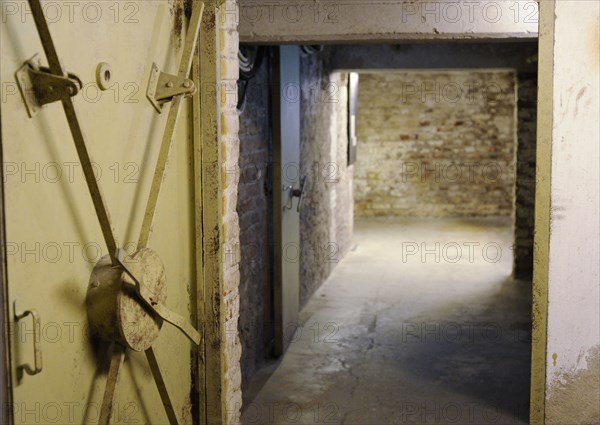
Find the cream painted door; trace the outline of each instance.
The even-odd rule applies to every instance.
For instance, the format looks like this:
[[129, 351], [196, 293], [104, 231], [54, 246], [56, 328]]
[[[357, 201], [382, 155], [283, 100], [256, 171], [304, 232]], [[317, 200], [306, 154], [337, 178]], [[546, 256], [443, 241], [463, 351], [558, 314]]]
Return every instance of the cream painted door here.
[[[107, 380], [110, 345], [90, 331], [86, 298], [92, 272], [98, 260], [109, 254], [60, 100], [44, 106], [30, 119], [16, 84], [15, 72], [37, 52], [43, 66], [49, 65], [27, 1], [2, 1], [0, 33], [2, 105], [2, 143], [5, 210], [8, 309], [11, 320], [10, 347], [13, 416], [15, 424], [36, 423], [85, 424], [98, 422]], [[153, 62], [165, 73], [177, 74], [184, 46], [187, 24], [183, 1], [119, 1], [54, 1], [41, 3], [63, 69], [80, 77], [83, 87], [73, 100], [92, 160], [95, 178], [103, 192], [118, 244], [130, 255], [135, 252], [171, 102], [159, 114], [145, 96]], [[154, 250], [163, 264], [167, 290], [164, 306], [193, 324], [195, 303], [191, 296], [196, 290], [195, 248], [193, 143], [191, 101], [185, 98], [175, 129], [168, 168], [158, 200], [148, 247]], [[163, 424], [169, 421], [145, 353], [126, 350], [112, 409], [112, 423]], [[179, 423], [193, 423], [192, 411], [195, 345], [175, 327], [164, 322], [152, 347]], [[38, 344], [43, 363], [42, 372], [32, 375], [23, 372], [24, 363], [34, 367], [34, 339]], [[31, 315], [16, 321], [15, 314], [31, 309], [37, 312], [41, 324], [34, 330]], [[101, 61], [110, 66], [101, 70], [107, 89], [100, 91], [95, 74]], [[136, 322], [127, 324], [139, 331]]]

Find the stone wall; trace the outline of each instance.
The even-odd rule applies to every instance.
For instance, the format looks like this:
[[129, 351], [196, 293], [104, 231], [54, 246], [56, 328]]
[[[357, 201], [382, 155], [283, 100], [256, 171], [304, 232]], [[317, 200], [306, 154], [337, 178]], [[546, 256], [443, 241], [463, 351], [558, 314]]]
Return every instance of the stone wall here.
[[272, 219], [272, 197], [270, 188], [269, 117], [269, 98], [268, 61], [264, 60], [256, 75], [247, 82], [246, 100], [240, 116], [239, 137], [240, 141], [239, 176], [237, 207], [240, 226], [240, 313], [238, 328], [242, 349], [241, 365], [242, 373], [242, 389], [246, 387], [249, 379], [257, 369], [263, 365], [267, 356], [266, 347], [269, 330], [270, 296], [272, 279], [270, 261], [270, 223]]
[[515, 207], [514, 261], [514, 277], [525, 280], [531, 280], [533, 271], [533, 248], [535, 213], [536, 133], [537, 105], [537, 74], [523, 73], [518, 73], [517, 144], [517, 157]]
[[515, 145], [515, 76], [511, 71], [418, 71], [371, 73], [361, 73], [359, 85], [358, 142], [355, 170], [355, 213], [359, 216], [396, 216], [419, 217], [468, 216], [510, 216], [513, 210]]
[[347, 75], [343, 73], [329, 73], [326, 64], [327, 51], [304, 56], [301, 61], [301, 175], [307, 176], [305, 196], [300, 212], [301, 233], [300, 296], [300, 307], [304, 306], [312, 294], [325, 280], [350, 247], [353, 223], [352, 208], [352, 167], [347, 167]]
[[[203, 182], [206, 190], [216, 190], [213, 199], [220, 201], [216, 207], [203, 205], [204, 214], [212, 216], [216, 210], [217, 229], [205, 228], [204, 238], [210, 240], [219, 256], [219, 262], [210, 261], [209, 269], [204, 271], [205, 279], [217, 278], [218, 292], [208, 294], [213, 312], [218, 314], [215, 322], [211, 321], [208, 326], [218, 326], [218, 329], [211, 329], [211, 335], [218, 331], [218, 338], [207, 340], [207, 346], [215, 344], [207, 349], [207, 356], [216, 356], [215, 347], [219, 350], [219, 359], [206, 359], [208, 366], [220, 364], [219, 370], [207, 369], [208, 391], [213, 394], [207, 394], [208, 423], [219, 420], [214, 417], [217, 412], [223, 424], [239, 424], [242, 403], [240, 359], [241, 346], [237, 330], [239, 310], [239, 220], [237, 212], [238, 174], [230, 171], [236, 169], [239, 157], [239, 119], [237, 111], [237, 82], [239, 74], [239, 63], [237, 55], [239, 42], [237, 27], [238, 5], [236, 0], [223, 0], [217, 2], [218, 9], [213, 9], [216, 3], [206, 2], [205, 13], [216, 26], [217, 32], [216, 37], [210, 39], [210, 50], [216, 52], [215, 58], [202, 58], [208, 68], [218, 72], [212, 81], [203, 86], [203, 91], [212, 84], [217, 83], [216, 92], [219, 96], [216, 100], [219, 104], [219, 116], [210, 118], [210, 126], [202, 130], [211, 134], [218, 132], [219, 147], [211, 147], [210, 155], [203, 164], [204, 169], [215, 160], [219, 170], [209, 178], [219, 178], [215, 185], [206, 183], [207, 173]], [[203, 32], [211, 34], [214, 30], [208, 25], [203, 27]], [[217, 376], [220, 380], [218, 391], [212, 379]], [[214, 405], [215, 399], [219, 399], [219, 406]], [[213, 220], [205, 219], [205, 226]], [[205, 282], [206, 287], [216, 282]], [[211, 98], [211, 92], [202, 95]], [[204, 255], [213, 256], [212, 251]]]

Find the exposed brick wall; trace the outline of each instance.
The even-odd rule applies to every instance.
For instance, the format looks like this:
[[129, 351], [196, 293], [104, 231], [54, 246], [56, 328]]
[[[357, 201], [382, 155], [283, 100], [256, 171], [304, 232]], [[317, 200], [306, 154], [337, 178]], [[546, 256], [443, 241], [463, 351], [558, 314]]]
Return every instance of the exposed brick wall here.
[[272, 198], [268, 185], [270, 164], [269, 151], [269, 95], [268, 64], [265, 59], [255, 77], [247, 82], [245, 106], [240, 115], [240, 137], [239, 180], [237, 208], [240, 226], [240, 313], [238, 327], [242, 349], [241, 365], [242, 373], [242, 388], [244, 389], [253, 373], [264, 364], [266, 358], [265, 341], [268, 332], [271, 277], [269, 236], [272, 204]]
[[[301, 174], [306, 177], [305, 196], [300, 213], [301, 239], [301, 278], [300, 303], [302, 307], [313, 292], [322, 284], [350, 246], [352, 231], [352, 167], [347, 168], [347, 83], [345, 74], [337, 73], [330, 75], [324, 70], [324, 53], [301, 57]], [[268, 102], [270, 85], [266, 58], [259, 72], [248, 84], [244, 111], [240, 114], [239, 129], [240, 146], [237, 212], [239, 216], [240, 266], [240, 304], [238, 330], [242, 346], [241, 364], [242, 374], [242, 388], [246, 388], [253, 375], [264, 363], [269, 354], [266, 349], [265, 338], [270, 338], [270, 301], [267, 295], [271, 284], [269, 222], [272, 218], [270, 210], [273, 201], [271, 193], [267, 189], [272, 165], [269, 153], [269, 107]]]
[[519, 73], [518, 78], [517, 163], [517, 172], [515, 203], [515, 229], [514, 252], [514, 273], [515, 277], [526, 280], [531, 280], [533, 271], [533, 250], [535, 207], [536, 140], [537, 98], [537, 74]]
[[301, 60], [301, 174], [307, 176], [305, 196], [300, 212], [301, 233], [300, 296], [300, 307], [304, 306], [312, 294], [325, 280], [350, 247], [353, 223], [352, 210], [352, 167], [347, 167], [347, 75], [340, 73], [329, 74], [324, 61], [326, 52], [305, 56]]
[[220, 331], [222, 369], [221, 396], [221, 404], [222, 420], [224, 424], [239, 424], [242, 403], [240, 362], [241, 348], [237, 330], [239, 311], [239, 220], [237, 211], [238, 173], [230, 171], [237, 169], [239, 158], [239, 117], [236, 109], [237, 101], [237, 84], [239, 65], [237, 54], [239, 42], [237, 27], [237, 2], [233, 0], [221, 1], [217, 18], [219, 43], [217, 47], [219, 62], [220, 116], [220, 146], [221, 200], [221, 231], [219, 237], [222, 245], [221, 256], [222, 290], [220, 299], [214, 301], [222, 303], [219, 307], [221, 320]]
[[365, 74], [361, 72], [359, 85], [358, 142], [355, 170], [355, 213], [359, 216], [408, 216], [419, 217], [512, 215], [514, 194], [515, 118], [515, 74], [507, 71], [465, 71], [439, 72], [408, 71]]

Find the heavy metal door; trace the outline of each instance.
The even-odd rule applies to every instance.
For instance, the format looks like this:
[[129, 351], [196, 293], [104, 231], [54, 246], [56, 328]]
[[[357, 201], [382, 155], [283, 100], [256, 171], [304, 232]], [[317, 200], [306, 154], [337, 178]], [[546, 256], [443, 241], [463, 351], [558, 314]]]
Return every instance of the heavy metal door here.
[[9, 322], [11, 409], [13, 423], [52, 423], [69, 424], [106, 423], [192, 423], [195, 380], [195, 353], [201, 337], [193, 327], [198, 274], [195, 263], [198, 233], [195, 225], [196, 197], [191, 103], [187, 100], [197, 89], [189, 78], [204, 4], [194, 0], [187, 11], [183, 1], [2, 1], [0, 34], [1, 46], [2, 127], [1, 131], [4, 193], [7, 315]]
[[273, 102], [273, 113], [274, 202], [275, 264], [275, 289], [274, 293], [275, 315], [275, 354], [282, 354], [293, 339], [298, 326], [299, 300], [300, 254], [299, 214], [304, 186], [304, 180], [300, 173], [300, 86], [299, 47], [293, 45], [279, 46], [274, 62], [274, 72], [275, 80]]

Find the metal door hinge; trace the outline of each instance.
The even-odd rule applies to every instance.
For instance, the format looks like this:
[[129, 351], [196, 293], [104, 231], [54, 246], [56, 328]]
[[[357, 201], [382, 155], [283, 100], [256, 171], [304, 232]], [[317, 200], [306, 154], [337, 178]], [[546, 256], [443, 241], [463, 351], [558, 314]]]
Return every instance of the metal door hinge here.
[[161, 113], [163, 104], [172, 100], [176, 96], [180, 95], [191, 96], [196, 93], [196, 88], [194, 82], [190, 79], [168, 74], [161, 71], [156, 63], [153, 63], [147, 90], [147, 97], [157, 111]]
[[68, 72], [68, 76], [64, 76], [53, 74], [48, 67], [41, 66], [41, 62], [37, 54], [25, 62], [15, 73], [17, 83], [29, 116], [32, 117], [38, 112], [43, 105], [61, 100], [65, 96], [74, 96], [82, 89], [82, 81], [74, 74]]

